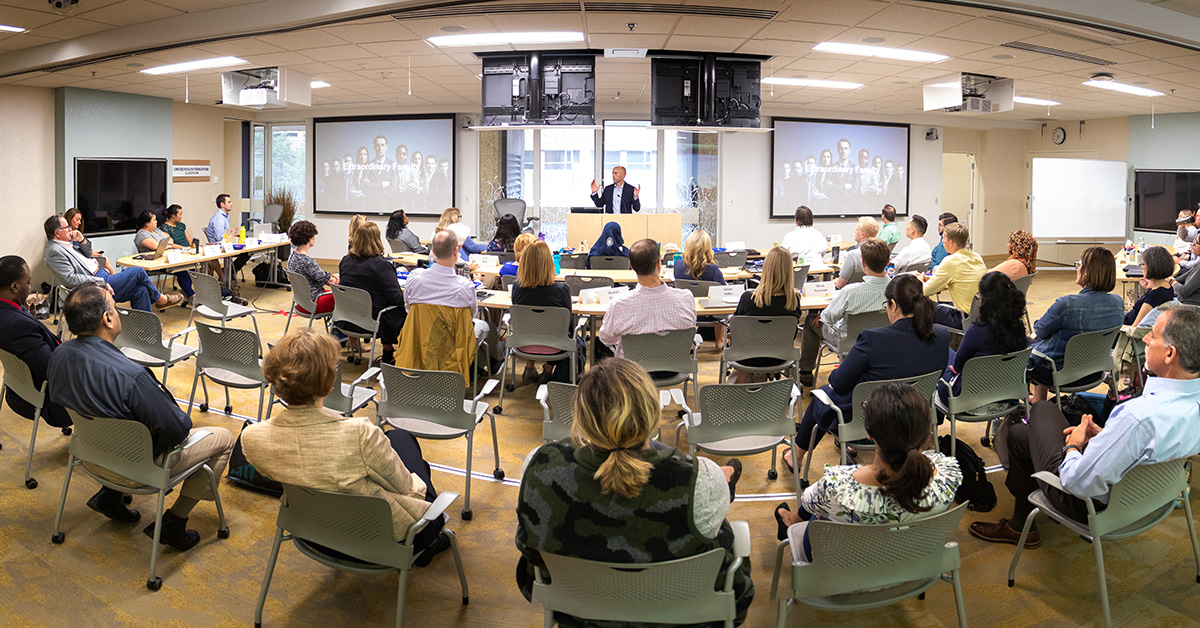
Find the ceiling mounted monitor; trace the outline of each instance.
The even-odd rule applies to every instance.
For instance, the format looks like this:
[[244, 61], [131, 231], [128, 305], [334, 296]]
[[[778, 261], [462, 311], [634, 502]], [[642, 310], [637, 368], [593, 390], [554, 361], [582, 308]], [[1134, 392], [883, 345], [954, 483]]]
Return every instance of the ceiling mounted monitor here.
[[588, 126], [595, 124], [595, 51], [545, 51], [489, 53], [476, 53], [482, 60], [482, 97], [481, 126], [547, 125]]
[[754, 56], [720, 55], [713, 53], [688, 53], [664, 51], [653, 54], [651, 62], [651, 121], [653, 126], [700, 126], [742, 128], [760, 128], [761, 90], [761, 58]]

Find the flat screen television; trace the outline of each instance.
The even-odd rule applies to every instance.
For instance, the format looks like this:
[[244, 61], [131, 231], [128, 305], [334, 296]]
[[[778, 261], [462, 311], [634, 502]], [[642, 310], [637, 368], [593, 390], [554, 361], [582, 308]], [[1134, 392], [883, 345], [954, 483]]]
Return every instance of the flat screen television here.
[[387, 215], [400, 208], [410, 215], [438, 216], [446, 208], [454, 206], [455, 138], [454, 114], [413, 116], [364, 116], [314, 119], [313, 158], [315, 212], [327, 213]]
[[909, 125], [903, 124], [807, 119], [774, 118], [772, 167], [773, 175], [771, 218], [792, 218], [799, 205], [807, 206], [816, 217], [878, 216], [884, 204], [892, 204], [900, 215], [908, 215], [909, 151]]
[[159, 211], [167, 205], [167, 161], [163, 159], [115, 159], [75, 158], [75, 197], [74, 206], [82, 212], [84, 232], [88, 236], [136, 232], [138, 215], [144, 210]]
[[595, 55], [580, 51], [530, 51], [510, 53], [476, 53], [482, 60], [482, 92], [481, 126], [536, 124], [561, 125], [595, 125]]
[[761, 63], [756, 59], [736, 59], [707, 54], [700, 56], [656, 56], [651, 59], [651, 124], [657, 126], [719, 126], [749, 128], [758, 128], [760, 124], [760, 85]]
[[1141, 231], [1175, 233], [1177, 229], [1175, 222], [1179, 211], [1187, 209], [1195, 212], [1200, 206], [1200, 171], [1134, 170], [1134, 205], [1135, 229]]

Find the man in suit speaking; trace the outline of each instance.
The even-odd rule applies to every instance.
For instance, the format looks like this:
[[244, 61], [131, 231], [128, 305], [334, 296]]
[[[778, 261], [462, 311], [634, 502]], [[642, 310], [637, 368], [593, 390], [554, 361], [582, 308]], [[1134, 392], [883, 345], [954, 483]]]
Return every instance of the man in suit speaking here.
[[604, 206], [604, 213], [629, 213], [641, 211], [640, 201], [638, 197], [640, 193], [640, 184], [635, 187], [625, 182], [626, 169], [621, 166], [617, 166], [612, 169], [613, 184], [604, 187], [603, 192], [599, 193], [601, 188], [594, 179], [591, 184], [591, 198], [596, 207]]

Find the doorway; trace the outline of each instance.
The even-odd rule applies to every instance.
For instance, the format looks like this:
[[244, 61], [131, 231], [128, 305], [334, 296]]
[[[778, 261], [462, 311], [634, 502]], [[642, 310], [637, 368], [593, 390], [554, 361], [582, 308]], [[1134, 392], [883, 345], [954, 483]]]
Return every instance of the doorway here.
[[[971, 236], [971, 240], [975, 240], [976, 226], [983, 223], [977, 213], [976, 157], [971, 153], [943, 153], [942, 188], [942, 211], [954, 214], [968, 229]], [[929, 217], [931, 225], [936, 222], [937, 216]], [[972, 244], [969, 240], [968, 247], [973, 248]]]

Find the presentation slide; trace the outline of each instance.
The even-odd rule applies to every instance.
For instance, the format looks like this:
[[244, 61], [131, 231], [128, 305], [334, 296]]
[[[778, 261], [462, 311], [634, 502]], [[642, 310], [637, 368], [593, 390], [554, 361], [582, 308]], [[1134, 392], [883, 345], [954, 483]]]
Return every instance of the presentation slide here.
[[386, 215], [400, 208], [412, 215], [439, 215], [446, 208], [454, 205], [454, 117], [449, 116], [399, 116], [315, 118], [313, 139], [315, 212]]
[[774, 118], [772, 218], [791, 218], [799, 205], [806, 205], [817, 216], [878, 216], [884, 204], [892, 204], [900, 215], [907, 215], [908, 186], [909, 126], [902, 124], [871, 123], [801, 119]]

